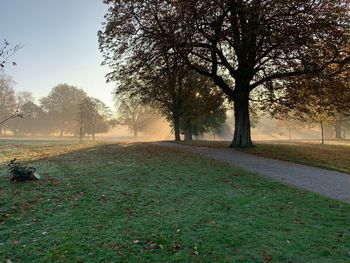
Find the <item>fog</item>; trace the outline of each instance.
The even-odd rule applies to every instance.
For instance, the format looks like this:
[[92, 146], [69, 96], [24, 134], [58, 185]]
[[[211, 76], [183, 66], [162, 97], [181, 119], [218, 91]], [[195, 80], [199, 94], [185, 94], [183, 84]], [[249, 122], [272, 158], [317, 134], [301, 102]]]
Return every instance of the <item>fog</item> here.
[[[319, 140], [321, 137], [321, 129], [317, 126], [311, 126], [307, 123], [301, 123], [303, 127], [294, 128], [290, 129], [290, 127], [283, 121], [266, 117], [262, 117], [259, 121], [256, 127], [252, 128], [251, 131], [253, 140], [257, 141], [286, 140]], [[233, 120], [227, 120], [228, 123], [231, 123], [231, 133], [226, 134], [223, 136], [215, 136], [212, 134], [206, 134], [203, 136], [199, 136], [198, 140], [199, 139], [204, 140], [225, 140], [229, 141], [232, 139], [234, 127]], [[330, 127], [327, 128], [328, 132], [326, 138], [331, 139], [333, 135]]]
[[124, 141], [152, 141], [171, 140], [173, 139], [172, 130], [169, 123], [165, 120], [161, 118], [158, 118], [154, 121], [152, 121], [152, 124], [147, 127], [147, 129], [140, 131], [136, 140], [134, 137], [133, 131], [126, 125], [118, 125], [111, 128], [107, 133], [97, 136], [97, 139], [103, 140]]
[[[252, 138], [256, 141], [264, 141], [279, 140], [283, 141], [288, 140], [320, 140], [321, 136], [321, 131], [319, 125], [311, 125], [307, 123], [300, 123], [299, 127], [292, 127], [288, 125], [288, 121], [272, 119], [267, 117], [261, 117], [256, 127], [251, 128]], [[145, 128], [139, 131], [137, 138], [135, 138], [132, 130], [126, 125], [115, 125], [112, 127], [105, 133], [96, 134], [96, 140], [103, 141], [153, 141], [174, 140], [174, 137], [170, 123], [160, 117], [157, 118]], [[16, 136], [9, 130], [0, 135], [0, 139], [32, 139], [79, 140], [78, 136], [66, 132], [62, 137], [59, 132], [44, 135], [40, 134], [35, 135], [31, 134], [23, 134]], [[234, 128], [233, 121], [230, 117], [226, 121], [227, 127], [218, 133], [208, 133], [198, 136], [194, 136], [194, 140], [206, 140], [211, 141], [220, 140], [229, 141], [232, 139]], [[325, 128], [325, 139], [333, 139], [334, 135], [333, 127], [327, 126]], [[92, 137], [86, 135], [83, 140], [87, 141], [92, 140]], [[25, 117], [23, 119], [17, 120], [26, 122]]]

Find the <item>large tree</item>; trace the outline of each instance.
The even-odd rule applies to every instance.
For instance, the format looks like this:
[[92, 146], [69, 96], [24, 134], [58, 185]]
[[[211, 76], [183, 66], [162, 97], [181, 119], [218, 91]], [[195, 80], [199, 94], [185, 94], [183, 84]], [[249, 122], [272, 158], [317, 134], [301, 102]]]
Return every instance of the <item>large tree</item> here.
[[[185, 84], [187, 80], [191, 75], [188, 68], [175, 59], [171, 60], [167, 54], [162, 53], [151, 63], [147, 62], [147, 66], [143, 65], [144, 61], [142, 57], [136, 58], [132, 60], [121, 70], [121, 74], [109, 74], [110, 79], [118, 81], [118, 86], [116, 92], [117, 96], [133, 98], [136, 97], [142, 104], [151, 106], [161, 113], [170, 123], [173, 129], [176, 141], [181, 141], [181, 133], [180, 124], [181, 118], [185, 112], [187, 103], [186, 99], [191, 91], [191, 87]], [[131, 73], [135, 71], [138, 73]]]
[[120, 97], [116, 96], [115, 97], [118, 115], [117, 122], [118, 125], [123, 125], [128, 126], [129, 130], [133, 132], [134, 139], [137, 140], [138, 138], [139, 131], [142, 131], [143, 128], [147, 126], [147, 123], [152, 121], [154, 117], [154, 112], [152, 115], [152, 108], [147, 105], [143, 102], [141, 98], [134, 96], [128, 96], [124, 94], [124, 95]]
[[62, 137], [64, 132], [68, 132], [72, 133], [76, 131], [77, 114], [79, 111], [79, 106], [87, 96], [83, 90], [76, 87], [65, 84], [59, 84], [51, 90], [48, 96], [41, 99], [40, 102], [41, 106], [55, 121], [55, 129], [59, 130]]
[[[315, 75], [320, 73], [330, 64], [346, 65], [349, 61], [348, 50], [343, 49], [344, 42], [348, 41], [350, 0], [287, 0], [283, 1], [267, 0], [215, 0], [211, 1], [191, 0], [104, 0], [110, 7], [106, 15], [106, 24], [99, 33], [100, 47], [105, 56], [105, 63], [115, 69], [127, 59], [143, 56], [149, 62], [165, 47], [168, 55], [179, 55], [191, 68], [213, 80], [235, 105], [235, 129], [232, 147], [252, 147], [249, 113], [249, 101], [251, 92], [260, 86], [272, 94], [276, 87], [280, 87], [294, 77]], [[146, 53], [150, 56], [144, 56], [144, 50], [151, 51]]]
[[77, 119], [79, 119], [79, 124], [82, 125], [82, 132], [85, 134], [92, 135], [93, 142], [95, 140], [95, 135], [99, 133], [107, 133], [112, 122], [112, 113], [109, 107], [104, 103], [100, 100], [92, 97], [87, 97], [81, 103], [79, 108], [79, 115]]
[[[150, 106], [163, 115], [169, 122], [174, 132], [176, 142], [181, 140], [181, 133], [185, 134], [185, 139], [192, 139], [192, 134], [198, 135], [207, 131], [211, 128], [218, 128], [226, 119], [223, 93], [206, 77], [199, 74], [189, 68], [178, 59], [170, 58], [166, 55], [162, 54], [154, 61], [158, 61], [150, 67], [139, 67], [143, 62], [143, 58], [135, 59], [128, 66], [123, 68], [123, 74], [114, 76], [118, 81], [118, 86], [116, 91], [116, 95], [124, 99], [124, 104], [119, 110], [123, 116], [127, 116], [131, 123], [137, 123], [140, 121], [132, 121], [133, 119], [138, 120], [135, 116], [139, 117], [145, 106]], [[134, 68], [139, 68], [137, 74], [132, 73]]]
[[51, 120], [51, 123], [48, 117], [47, 119], [47, 114], [36, 104], [31, 100], [27, 100], [29, 101], [19, 104], [19, 109], [22, 115], [22, 118], [12, 119], [14, 120], [9, 121], [9, 126], [12, 132], [15, 136], [20, 135], [24, 135], [29, 134], [33, 136], [39, 133], [43, 134], [48, 130], [53, 123]]

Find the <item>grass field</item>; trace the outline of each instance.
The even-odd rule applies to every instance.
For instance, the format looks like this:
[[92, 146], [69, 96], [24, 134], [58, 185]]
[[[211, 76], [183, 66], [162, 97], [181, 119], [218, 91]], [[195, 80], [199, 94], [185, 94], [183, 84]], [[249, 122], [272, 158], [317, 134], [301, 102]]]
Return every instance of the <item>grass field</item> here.
[[[350, 141], [330, 141], [323, 145], [315, 141], [289, 142], [284, 141], [282, 142], [257, 142], [255, 148], [241, 149], [239, 150], [252, 154], [265, 157], [299, 163], [347, 173], [350, 173]], [[189, 143], [183, 142], [181, 143], [197, 146], [220, 148], [228, 148], [231, 142], [223, 141], [194, 141]]]
[[[0, 141], [1, 162], [0, 171], [0, 260], [16, 262], [243, 262], [316, 262], [350, 262], [350, 205], [282, 185], [221, 163], [174, 150], [143, 144], [92, 144], [80, 145], [70, 142], [26, 142]], [[42, 176], [43, 180], [23, 183], [9, 183], [5, 163], [15, 157], [34, 165]]]

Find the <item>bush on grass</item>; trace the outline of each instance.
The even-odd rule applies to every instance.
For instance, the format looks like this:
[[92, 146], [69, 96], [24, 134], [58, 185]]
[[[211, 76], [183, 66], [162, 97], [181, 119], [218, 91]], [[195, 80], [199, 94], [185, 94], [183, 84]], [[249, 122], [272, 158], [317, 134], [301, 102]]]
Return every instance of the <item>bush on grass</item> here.
[[13, 181], [17, 182], [21, 182], [29, 180], [36, 180], [40, 179], [40, 177], [36, 172], [36, 168], [22, 165], [16, 160], [18, 159], [13, 159], [7, 164], [11, 176], [10, 180]]

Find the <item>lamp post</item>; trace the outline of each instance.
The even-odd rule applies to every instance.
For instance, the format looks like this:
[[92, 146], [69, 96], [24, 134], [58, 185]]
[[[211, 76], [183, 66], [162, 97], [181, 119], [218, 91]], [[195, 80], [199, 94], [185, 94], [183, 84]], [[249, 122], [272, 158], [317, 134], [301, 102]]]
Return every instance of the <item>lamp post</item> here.
[[80, 121], [79, 136], [79, 143], [82, 144], [83, 142], [83, 106], [84, 102], [83, 102], [79, 104], [80, 108]]

